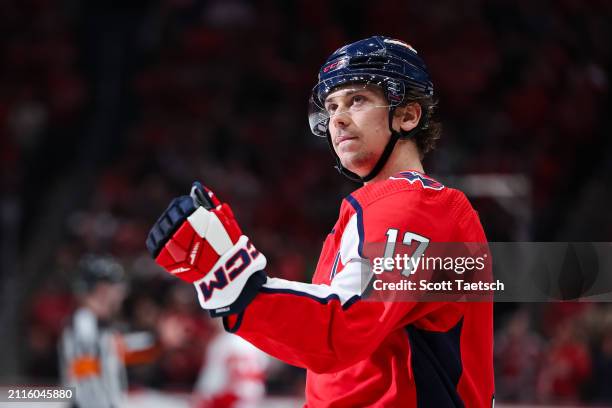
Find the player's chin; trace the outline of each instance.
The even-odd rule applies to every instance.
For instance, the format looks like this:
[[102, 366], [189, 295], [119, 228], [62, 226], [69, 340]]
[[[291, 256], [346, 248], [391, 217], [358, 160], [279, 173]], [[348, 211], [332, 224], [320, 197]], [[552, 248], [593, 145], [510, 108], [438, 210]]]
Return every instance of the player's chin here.
[[367, 155], [357, 152], [344, 152], [339, 156], [343, 167], [356, 174], [363, 178], [368, 172], [368, 169], [371, 167]]

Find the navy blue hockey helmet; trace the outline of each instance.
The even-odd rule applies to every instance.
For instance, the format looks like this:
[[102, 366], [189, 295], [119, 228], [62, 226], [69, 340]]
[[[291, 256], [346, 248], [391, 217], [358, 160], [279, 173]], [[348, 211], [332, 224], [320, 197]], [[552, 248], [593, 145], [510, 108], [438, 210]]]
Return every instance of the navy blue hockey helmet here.
[[434, 96], [433, 84], [424, 61], [410, 45], [402, 41], [382, 36], [374, 36], [344, 46], [335, 51], [326, 61], [320, 69], [318, 77], [319, 81], [312, 91], [309, 110], [309, 122], [311, 130], [317, 136], [326, 137], [330, 118], [325, 108], [325, 98], [336, 88], [342, 85], [357, 83], [377, 85], [381, 87], [391, 108], [400, 105], [405, 101]]

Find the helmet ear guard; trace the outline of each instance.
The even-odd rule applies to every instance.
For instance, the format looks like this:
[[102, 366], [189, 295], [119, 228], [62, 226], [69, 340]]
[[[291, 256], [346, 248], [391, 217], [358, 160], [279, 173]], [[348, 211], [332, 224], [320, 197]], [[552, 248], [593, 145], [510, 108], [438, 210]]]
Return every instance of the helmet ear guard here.
[[[336, 167], [341, 174], [354, 181], [365, 182], [372, 180], [385, 165], [399, 139], [411, 139], [421, 130], [427, 128], [431, 109], [424, 109], [416, 127], [408, 132], [394, 130], [392, 126], [393, 116], [397, 107], [409, 101], [415, 101], [425, 108], [419, 99], [431, 98], [435, 92], [425, 63], [411, 46], [402, 41], [380, 36], [375, 36], [343, 46], [332, 54], [319, 71], [319, 81], [312, 91], [309, 103], [308, 119], [312, 133], [320, 137], [326, 137], [336, 161]], [[343, 167], [333, 147], [329, 130], [330, 115], [325, 108], [325, 98], [338, 87], [353, 84], [376, 85], [381, 88], [388, 102], [390, 138], [378, 161], [368, 175], [361, 177]]]

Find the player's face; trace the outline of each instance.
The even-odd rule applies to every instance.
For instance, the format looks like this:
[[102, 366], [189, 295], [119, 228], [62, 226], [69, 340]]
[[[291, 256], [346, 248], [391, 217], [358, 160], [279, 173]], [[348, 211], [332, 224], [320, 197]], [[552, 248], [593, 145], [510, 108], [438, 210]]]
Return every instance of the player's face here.
[[98, 283], [96, 289], [98, 291], [100, 303], [100, 315], [104, 318], [110, 318], [117, 314], [121, 309], [122, 304], [126, 296], [126, 288], [124, 284], [118, 283], [108, 283], [104, 282], [102, 283]]
[[344, 167], [362, 177], [368, 174], [372, 169], [381, 155], [390, 137], [388, 118], [389, 112], [389, 105], [380, 87], [369, 85], [349, 85], [336, 89], [325, 98], [325, 107], [330, 115], [329, 130], [334, 149]]

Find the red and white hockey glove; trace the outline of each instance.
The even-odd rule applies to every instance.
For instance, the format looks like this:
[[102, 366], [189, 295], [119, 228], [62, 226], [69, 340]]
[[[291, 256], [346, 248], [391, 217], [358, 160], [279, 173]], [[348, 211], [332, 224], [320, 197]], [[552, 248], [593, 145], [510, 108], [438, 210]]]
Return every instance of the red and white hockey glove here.
[[222, 316], [240, 312], [250, 303], [267, 279], [264, 270], [266, 263], [266, 257], [256, 250], [247, 237], [242, 234], [229, 205], [220, 202], [210, 190], [196, 182], [192, 185], [191, 196], [182, 196], [174, 199], [150, 231], [146, 242], [147, 248], [157, 263], [170, 273], [183, 280], [194, 284], [201, 307], [207, 309], [213, 317]]

